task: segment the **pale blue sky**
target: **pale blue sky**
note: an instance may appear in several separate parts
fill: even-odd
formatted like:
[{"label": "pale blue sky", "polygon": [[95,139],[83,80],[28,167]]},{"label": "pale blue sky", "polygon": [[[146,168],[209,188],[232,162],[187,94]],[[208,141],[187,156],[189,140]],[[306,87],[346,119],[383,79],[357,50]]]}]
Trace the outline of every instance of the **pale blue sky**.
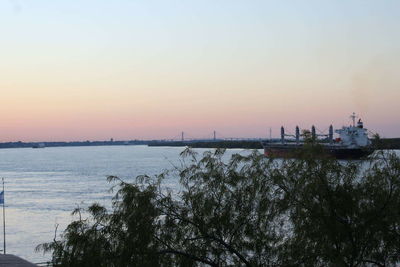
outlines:
[{"label": "pale blue sky", "polygon": [[278,128],[282,123],[291,127],[298,124],[308,127],[314,123],[323,126],[333,123],[339,127],[348,121],[348,115],[354,111],[362,115],[371,129],[385,136],[400,136],[399,108],[400,30],[400,1],[205,1],[108,1],[0,0],[0,86],[4,103],[0,108],[0,120],[3,126],[0,140],[30,139],[41,140],[101,139],[112,135],[116,138],[174,137],[181,129],[202,137],[215,129],[231,136],[264,136],[266,127]]}]

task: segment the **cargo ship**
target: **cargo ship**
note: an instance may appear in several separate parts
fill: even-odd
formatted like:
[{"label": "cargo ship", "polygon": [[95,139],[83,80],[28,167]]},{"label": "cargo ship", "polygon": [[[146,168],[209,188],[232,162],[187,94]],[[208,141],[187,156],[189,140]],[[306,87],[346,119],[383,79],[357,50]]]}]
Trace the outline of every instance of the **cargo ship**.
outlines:
[{"label": "cargo ship", "polygon": [[333,126],[330,125],[328,134],[317,134],[315,126],[312,126],[311,131],[305,130],[300,135],[300,130],[298,126],[296,126],[295,133],[294,135],[286,134],[283,125],[281,128],[281,139],[267,140],[262,142],[265,156],[270,157],[287,158],[296,157],[303,146],[307,143],[316,144],[321,146],[323,154],[332,157],[339,159],[359,159],[367,156],[374,152],[374,149],[371,145],[371,141],[368,137],[368,130],[365,128],[361,119],[356,122],[356,116],[354,112],[350,117],[352,120],[352,125],[348,126],[344,126],[340,129],[335,130],[339,137],[334,138],[334,133]]}]

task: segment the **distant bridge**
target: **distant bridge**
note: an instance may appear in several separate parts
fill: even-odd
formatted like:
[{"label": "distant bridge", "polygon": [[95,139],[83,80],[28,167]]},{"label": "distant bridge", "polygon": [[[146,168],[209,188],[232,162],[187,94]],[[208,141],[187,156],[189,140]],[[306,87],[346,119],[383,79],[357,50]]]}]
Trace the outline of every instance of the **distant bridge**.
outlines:
[{"label": "distant bridge", "polygon": [[266,137],[260,138],[262,137],[255,137],[251,138],[247,137],[225,137],[220,134],[219,134],[217,138],[217,133],[218,132],[214,131],[207,137],[193,137],[182,131],[180,134],[172,138],[158,140],[156,141],[169,142],[180,142],[178,141],[185,142],[202,142],[223,141],[261,141],[267,139]]}]

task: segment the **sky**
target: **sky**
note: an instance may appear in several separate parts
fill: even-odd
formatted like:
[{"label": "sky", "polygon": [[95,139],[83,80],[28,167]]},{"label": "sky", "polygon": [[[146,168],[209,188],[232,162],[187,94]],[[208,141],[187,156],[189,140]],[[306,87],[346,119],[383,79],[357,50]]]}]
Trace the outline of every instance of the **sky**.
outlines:
[{"label": "sky", "polygon": [[267,137],[271,127],[273,136],[278,136],[281,124],[294,133],[294,127],[309,128],[314,124],[320,131],[326,130],[331,123],[337,128],[350,123],[349,115],[354,111],[363,119],[366,128],[385,137],[400,137],[400,0],[352,0],[343,1],[317,0],[253,1],[223,0],[180,1],[176,0],[84,0],[80,1],[28,0],[0,0],[0,142],[13,141],[47,141],[155,139],[178,138],[183,130],[187,138],[211,138],[215,129],[218,137]]}]

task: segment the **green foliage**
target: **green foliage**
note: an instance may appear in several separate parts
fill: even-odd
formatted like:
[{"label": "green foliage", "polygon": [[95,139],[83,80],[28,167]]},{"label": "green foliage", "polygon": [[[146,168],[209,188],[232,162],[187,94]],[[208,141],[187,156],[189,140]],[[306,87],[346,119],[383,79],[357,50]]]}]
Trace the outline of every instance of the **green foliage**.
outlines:
[{"label": "green foliage", "polygon": [[[116,177],[109,177],[110,181],[116,182],[117,191],[110,212],[96,203],[84,211],[78,208],[73,212],[79,218],[70,224],[58,240],[38,246],[39,250],[53,253],[53,266],[269,266],[273,265],[298,266],[388,266],[400,263],[400,159],[392,154],[382,154],[377,158],[366,161],[340,162],[332,159],[313,156],[318,147],[313,146],[299,155],[301,159],[269,160],[256,151],[246,156],[235,154],[228,160],[224,155],[224,150],[209,151],[200,156],[190,148],[182,152],[182,166],[152,178],[145,176],[138,177],[134,183],[127,183]],[[167,179],[180,179],[180,190],[171,191],[162,184]],[[88,213],[88,218],[82,219],[83,212]]]}]

